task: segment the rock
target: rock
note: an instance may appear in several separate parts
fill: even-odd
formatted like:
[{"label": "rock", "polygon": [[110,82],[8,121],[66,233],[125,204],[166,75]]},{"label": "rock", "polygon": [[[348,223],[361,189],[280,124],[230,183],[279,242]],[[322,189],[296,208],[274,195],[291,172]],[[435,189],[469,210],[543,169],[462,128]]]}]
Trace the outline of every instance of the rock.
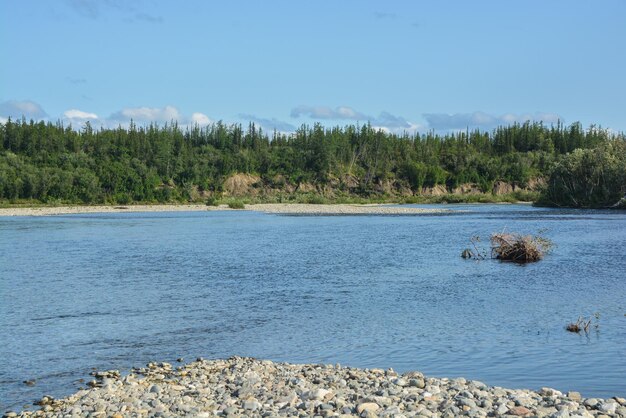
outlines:
[{"label": "rock", "polygon": [[599,401],[595,398],[588,398],[582,403],[589,408],[595,408]]},{"label": "rock", "polygon": [[228,415],[235,414],[237,413],[238,409],[238,408],[231,406],[232,407],[228,407],[223,410],[224,414]]},{"label": "rock", "polygon": [[253,398],[249,398],[251,399],[246,400],[243,405],[245,410],[254,411],[261,408],[261,404],[255,399]]},{"label": "rock", "polygon": [[611,414],[615,413],[618,404],[614,401],[610,401],[600,404],[597,408],[597,409],[603,412]]},{"label": "rock", "polygon": [[567,396],[570,400],[578,402],[582,399],[580,392],[570,391],[567,394]]},{"label": "rock", "polygon": [[539,395],[544,396],[557,396],[562,395],[562,393],[554,389],[546,387],[542,387],[539,391]]},{"label": "rock", "polygon": [[358,405],[357,404],[356,410],[358,414],[362,414],[364,411],[371,412],[375,412],[380,408],[379,405],[373,402],[366,402]]},{"label": "rock", "polygon": [[468,410],[474,408],[477,406],[474,400],[466,398],[461,398],[457,401],[457,405],[462,406],[468,407],[467,411]]},{"label": "rock", "polygon": [[425,382],[423,378],[413,378],[409,380],[409,386],[412,387],[416,387],[422,389],[425,387]]},{"label": "rock", "polygon": [[152,393],[157,393],[157,394],[161,392],[161,388],[157,385],[152,385],[150,388],[149,392]]},{"label": "rock", "polygon": [[527,408],[523,406],[516,406],[514,407],[509,409],[508,414],[510,415],[519,416],[523,416],[530,415],[531,411]]},{"label": "rock", "polygon": [[497,414],[502,415],[503,415],[509,412],[509,407],[505,404],[500,404],[496,409]]},{"label": "rock", "polygon": [[318,400],[330,399],[333,395],[331,391],[325,389],[319,388],[309,393],[309,399]]}]

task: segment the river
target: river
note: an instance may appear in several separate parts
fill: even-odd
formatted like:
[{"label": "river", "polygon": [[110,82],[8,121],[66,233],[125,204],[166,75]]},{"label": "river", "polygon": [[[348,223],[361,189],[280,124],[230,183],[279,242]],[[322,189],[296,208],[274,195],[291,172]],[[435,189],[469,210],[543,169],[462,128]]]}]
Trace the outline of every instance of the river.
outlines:
[{"label": "river", "polygon": [[[626,394],[626,212],[541,209],[523,205],[447,205],[453,213],[412,216],[284,216],[232,211],[165,213],[90,214],[41,217],[0,217],[0,359],[0,409],[19,409],[46,394],[66,396],[75,391],[93,368],[125,370],[152,361],[250,356],[278,361],[339,363],[359,367],[391,367],[398,371],[418,370],[432,376],[465,377],[498,386],[537,389],[542,386],[579,391],[585,396],[607,397]],[[519,265],[491,260],[471,261],[459,257],[473,235],[481,236],[486,248],[491,232],[542,233],[556,244],[552,253],[538,263]],[[565,325],[581,316],[594,317],[589,333],[576,334],[565,331]],[[34,387],[21,383],[35,378]]]}]

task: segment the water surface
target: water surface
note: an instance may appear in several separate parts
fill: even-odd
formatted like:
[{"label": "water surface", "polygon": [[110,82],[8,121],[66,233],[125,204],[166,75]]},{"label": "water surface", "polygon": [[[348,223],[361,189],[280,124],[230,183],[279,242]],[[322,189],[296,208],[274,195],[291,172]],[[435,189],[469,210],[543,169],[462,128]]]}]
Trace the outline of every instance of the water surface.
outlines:
[{"label": "water surface", "polygon": [[[125,370],[152,361],[172,361],[177,358],[247,356],[293,362],[329,362],[361,367],[392,367],[398,371],[419,370],[431,376],[462,376],[492,385],[536,389],[542,386],[581,391],[584,396],[626,396],[626,213],[541,209],[520,205],[448,205],[452,209],[465,211],[449,215],[293,217],[247,212],[217,212],[96,214],[44,217],[0,218],[0,359],[0,409],[20,408],[45,394],[64,396],[74,392],[92,368]],[[543,228],[558,247],[542,262],[523,266],[489,260],[479,262],[463,260],[459,255],[472,235],[486,236],[502,229],[532,234]],[[563,330],[569,321],[599,313],[598,328],[580,336]],[[32,388],[21,383],[29,378],[38,380]]]}]

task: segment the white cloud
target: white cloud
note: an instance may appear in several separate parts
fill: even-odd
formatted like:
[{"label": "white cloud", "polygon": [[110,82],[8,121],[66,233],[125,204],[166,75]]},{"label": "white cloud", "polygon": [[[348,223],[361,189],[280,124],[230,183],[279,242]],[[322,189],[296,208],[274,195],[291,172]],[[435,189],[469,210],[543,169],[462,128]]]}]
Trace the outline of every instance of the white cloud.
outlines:
[{"label": "white cloud", "polygon": [[400,116],[396,116],[385,111],[381,112],[378,117],[373,117],[346,106],[340,106],[334,109],[326,106],[310,106],[302,105],[292,109],[291,116],[295,118],[306,116],[312,119],[327,120],[347,120],[365,122],[369,122],[374,126],[391,130],[398,129],[408,129],[413,125],[404,118]]},{"label": "white cloud", "polygon": [[196,112],[191,115],[191,121],[193,124],[197,124],[201,126],[209,125],[210,124],[214,122],[206,115],[202,113]]},{"label": "white cloud", "polygon": [[83,111],[76,109],[69,109],[63,113],[62,119],[64,123],[73,127],[81,127],[85,126],[85,123],[88,122],[93,125],[103,125],[103,122],[99,118],[97,114]]},{"label": "white cloud", "polygon": [[239,114],[238,117],[248,122],[254,122],[258,126],[262,127],[266,131],[271,131],[275,130],[282,133],[290,133],[296,131],[296,127],[286,122],[278,120],[274,118],[263,118],[250,114]]},{"label": "white cloud", "polygon": [[63,116],[68,119],[82,119],[86,120],[93,119],[99,119],[97,115],[94,113],[90,113],[86,112],[76,109],[71,109],[64,112]]},{"label": "white cloud", "polygon": [[358,119],[363,117],[364,115],[361,114],[353,109],[349,107],[338,107],[336,111],[337,115],[344,119]]},{"label": "white cloud", "polygon": [[40,120],[48,116],[41,106],[36,102],[27,100],[23,101],[10,100],[0,103],[0,116],[7,118],[9,117],[16,119],[24,117],[28,119]]},{"label": "white cloud", "polygon": [[313,106],[301,105],[291,110],[291,116],[295,118],[303,116],[307,116],[313,119],[328,119],[343,120],[347,119],[354,120],[367,120],[368,118],[365,114],[358,112],[351,108],[346,106],[341,106],[334,109],[327,106]]},{"label": "white cloud", "polygon": [[161,108],[157,107],[141,107],[125,108],[112,114],[107,118],[102,121],[103,126],[110,127],[118,127],[116,126],[128,127],[131,120],[138,125],[146,125],[151,123],[155,123],[159,125],[169,124],[173,122],[178,124],[181,129],[183,129],[197,125],[202,126],[206,126],[214,123],[214,120],[204,113],[198,112],[193,112],[190,116],[184,115],[177,107],[170,105]]},{"label": "white cloud", "polygon": [[164,123],[168,123],[172,121],[184,122],[182,115],[176,107],[168,105],[163,108],[140,107],[132,108],[126,108],[112,114],[109,119],[113,121],[124,122],[129,122],[131,119],[136,122],[143,123],[157,122]]},{"label": "white cloud", "polygon": [[456,130],[470,128],[492,129],[501,125],[510,125],[514,123],[523,123],[527,121],[532,121],[548,123],[555,123],[564,120],[560,115],[553,113],[537,112],[533,113],[519,114],[508,113],[501,115],[493,115],[478,111],[471,113],[444,114],[446,113],[425,114],[423,115],[427,122],[430,128],[437,130]]}]

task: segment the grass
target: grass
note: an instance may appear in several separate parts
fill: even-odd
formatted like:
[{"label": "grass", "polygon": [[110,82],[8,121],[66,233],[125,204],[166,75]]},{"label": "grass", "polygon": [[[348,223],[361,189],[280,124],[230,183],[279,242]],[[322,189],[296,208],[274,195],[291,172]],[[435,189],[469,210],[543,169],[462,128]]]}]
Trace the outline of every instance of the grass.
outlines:
[{"label": "grass", "polygon": [[232,199],[227,202],[228,207],[231,209],[245,209],[245,204],[242,200],[236,199]]},{"label": "grass", "polygon": [[164,202],[150,201],[135,201],[121,202],[117,200],[113,201],[87,203],[81,202],[56,200],[44,202],[30,199],[10,200],[0,200],[0,208],[31,207],[50,207],[66,205],[89,205],[142,204],[167,204],[188,203],[205,204],[209,206],[216,206],[222,203],[227,203],[236,200],[240,200],[245,204],[268,203],[336,204],[445,204],[500,203],[535,202],[539,196],[539,192],[528,192],[518,191],[505,195],[495,195],[488,193],[459,195],[461,194],[448,194],[440,196],[428,196],[424,195],[408,196],[384,195],[369,195],[365,196],[341,193],[337,193],[332,196],[326,196],[316,193],[287,193],[283,192],[238,198],[233,198],[227,202],[217,196],[191,201],[181,199]]}]

